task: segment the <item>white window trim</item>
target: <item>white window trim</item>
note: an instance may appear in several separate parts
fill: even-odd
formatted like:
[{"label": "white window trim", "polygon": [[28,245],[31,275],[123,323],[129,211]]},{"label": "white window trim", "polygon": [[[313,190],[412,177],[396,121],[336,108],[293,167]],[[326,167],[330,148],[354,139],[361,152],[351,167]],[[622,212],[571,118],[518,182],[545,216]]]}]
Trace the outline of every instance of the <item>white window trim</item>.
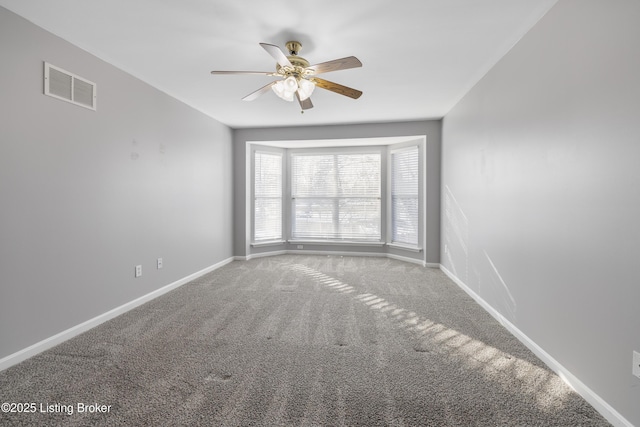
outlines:
[{"label": "white window trim", "polygon": [[[421,252],[426,242],[426,141],[426,137],[421,137],[420,141],[415,140],[388,146],[387,157],[387,163],[388,167],[387,176],[387,192],[385,196],[387,203],[387,226],[386,243],[388,247],[417,252]],[[419,221],[418,240],[417,245],[412,245],[400,242],[393,241],[393,228],[392,204],[391,200],[392,196],[392,154],[415,148],[417,146],[419,159],[418,163],[419,171],[418,194],[419,214],[418,223]]]},{"label": "white window trim", "polygon": [[[353,146],[351,147],[331,147],[292,148],[286,150],[287,166],[286,192],[283,197],[286,201],[285,208],[288,216],[286,230],[289,242],[301,243],[306,242],[317,244],[332,245],[375,246],[381,246],[385,244],[387,217],[387,195],[385,194],[387,185],[387,150],[387,146]],[[379,197],[380,203],[380,240],[353,240],[331,239],[313,239],[309,240],[301,239],[293,239],[292,235],[293,225],[293,198],[291,185],[292,169],[292,157],[297,154],[311,155],[338,154],[380,154],[380,177],[381,181],[380,186],[381,193]]]},{"label": "white window trim", "polygon": [[[285,164],[286,153],[282,150],[265,147],[256,146],[251,148],[250,155],[250,213],[250,233],[251,239],[249,244],[253,247],[268,246],[282,244],[286,243],[285,214],[284,210],[286,205],[285,199],[287,198],[285,182],[287,178],[285,174],[286,169]],[[255,212],[255,202],[256,198],[255,191],[255,157],[257,153],[262,154],[266,154],[277,155],[281,157],[281,166],[282,170],[281,181],[282,185],[281,200],[282,205],[281,230],[281,236],[274,239],[256,240],[255,235],[255,227],[256,223]]]},{"label": "white window trim", "polygon": [[318,245],[332,246],[337,245],[360,246],[366,246],[377,247],[384,246],[386,242],[380,241],[361,241],[339,240],[317,240],[297,239],[288,240],[288,243],[293,244]]},{"label": "white window trim", "polygon": [[284,244],[288,242],[285,240],[266,240],[264,241],[258,241],[260,242],[252,241],[250,246],[255,247],[274,246]]}]

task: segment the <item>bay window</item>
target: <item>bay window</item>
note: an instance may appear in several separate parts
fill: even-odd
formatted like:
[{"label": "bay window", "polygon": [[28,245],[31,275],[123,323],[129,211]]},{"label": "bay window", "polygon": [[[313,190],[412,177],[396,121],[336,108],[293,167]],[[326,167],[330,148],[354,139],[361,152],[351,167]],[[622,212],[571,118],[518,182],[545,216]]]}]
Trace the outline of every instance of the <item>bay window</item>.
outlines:
[{"label": "bay window", "polygon": [[251,151],[251,211],[251,245],[255,247],[281,245],[281,250],[287,250],[287,244],[378,246],[388,245],[390,252],[407,251],[420,252],[424,243],[425,214],[424,187],[424,143],[414,140],[396,144],[343,147],[331,146],[311,148],[254,145]]}]

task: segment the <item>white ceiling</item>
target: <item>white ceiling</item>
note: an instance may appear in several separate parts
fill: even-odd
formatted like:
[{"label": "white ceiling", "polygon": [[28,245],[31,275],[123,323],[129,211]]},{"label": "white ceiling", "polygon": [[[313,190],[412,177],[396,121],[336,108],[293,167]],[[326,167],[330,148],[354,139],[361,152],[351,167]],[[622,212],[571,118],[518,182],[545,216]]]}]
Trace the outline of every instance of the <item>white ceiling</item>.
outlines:
[{"label": "white ceiling", "polygon": [[[0,4],[36,24],[233,128],[400,121],[443,117],[486,72],[555,4],[557,0],[299,0],[247,1],[209,0],[0,0]],[[271,81],[274,77],[247,75],[233,76],[209,74],[210,70],[239,70],[274,71],[276,62],[257,44],[262,41],[283,47],[287,40],[298,40],[304,44],[300,54],[313,64],[352,55],[360,59],[364,67],[324,74],[323,78],[364,91],[358,101],[318,88],[311,97],[316,107],[301,114],[298,104],[283,101],[270,92],[251,102],[241,101],[242,97]]]}]

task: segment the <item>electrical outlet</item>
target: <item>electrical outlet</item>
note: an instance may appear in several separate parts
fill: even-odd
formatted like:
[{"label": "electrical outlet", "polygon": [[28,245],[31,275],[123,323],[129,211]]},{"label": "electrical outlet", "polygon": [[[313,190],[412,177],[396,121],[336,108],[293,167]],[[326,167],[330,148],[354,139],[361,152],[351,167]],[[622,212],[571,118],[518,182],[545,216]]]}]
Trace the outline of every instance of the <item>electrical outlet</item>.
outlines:
[{"label": "electrical outlet", "polygon": [[633,351],[633,364],[632,371],[633,375],[639,378],[640,378],[640,353],[636,351]]},{"label": "electrical outlet", "polygon": [[297,249],[303,249],[303,245],[297,245]]},{"label": "electrical outlet", "polygon": [[135,277],[141,277],[142,275],[142,265],[137,265],[135,268]]},{"label": "electrical outlet", "polygon": [[162,269],[163,265],[163,260],[162,258],[158,258],[157,261],[157,269]]}]

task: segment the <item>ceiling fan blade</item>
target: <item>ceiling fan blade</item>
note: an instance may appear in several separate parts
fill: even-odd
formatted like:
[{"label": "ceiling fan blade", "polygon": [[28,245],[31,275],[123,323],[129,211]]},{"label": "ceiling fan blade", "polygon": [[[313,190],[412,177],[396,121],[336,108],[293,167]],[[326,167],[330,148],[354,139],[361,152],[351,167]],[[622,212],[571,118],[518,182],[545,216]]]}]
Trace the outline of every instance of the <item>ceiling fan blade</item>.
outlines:
[{"label": "ceiling fan blade", "polygon": [[277,81],[275,81],[270,83],[251,93],[243,98],[241,99],[244,101],[250,101],[254,100],[260,96],[261,95],[269,91],[270,89]]},{"label": "ceiling fan blade", "polygon": [[317,85],[315,86],[340,94],[354,99],[358,99],[361,96],[363,92],[355,89],[322,79],[318,78],[309,79]]},{"label": "ceiling fan blade", "polygon": [[275,73],[271,72],[249,71],[211,71],[211,74],[216,75],[220,74],[223,75],[243,74],[264,75],[278,75]]},{"label": "ceiling fan blade", "polygon": [[307,70],[312,70],[316,74],[359,67],[363,65],[355,56],[349,56],[351,57],[347,57],[326,62],[314,65],[307,67]]},{"label": "ceiling fan blade", "polygon": [[277,62],[280,66],[285,67],[283,66],[293,67],[291,63],[287,57],[283,52],[278,46],[266,43],[259,43]]},{"label": "ceiling fan blade", "polygon": [[305,110],[313,108],[313,105],[310,98],[308,98],[303,101],[301,100],[299,95],[297,91],[295,94],[298,101],[302,110],[304,111]]}]

